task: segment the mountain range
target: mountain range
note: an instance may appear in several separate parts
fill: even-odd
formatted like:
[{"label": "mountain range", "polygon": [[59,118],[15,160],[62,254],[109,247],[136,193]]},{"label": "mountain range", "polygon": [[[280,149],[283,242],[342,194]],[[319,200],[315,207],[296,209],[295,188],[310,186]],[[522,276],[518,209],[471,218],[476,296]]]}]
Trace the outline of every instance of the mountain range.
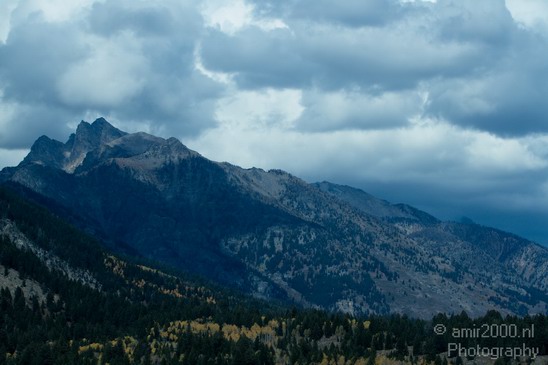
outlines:
[{"label": "mountain range", "polygon": [[175,138],[164,139],[145,133],[125,133],[101,118],[90,124],[83,121],[65,143],[43,136],[37,139],[26,158],[16,167],[4,168],[0,173],[0,182],[39,202],[87,232],[98,237],[111,249],[129,255],[157,261],[244,291],[261,298],[281,300],[301,305],[356,314],[377,313],[401,313],[426,319],[439,312],[459,313],[463,310],[474,317],[493,309],[509,314],[547,313],[548,309],[548,249],[510,233],[472,223],[444,222],[409,205],[389,203],[358,189],[326,182],[310,183],[281,170],[244,169],[225,162],[212,161],[189,149]]}]

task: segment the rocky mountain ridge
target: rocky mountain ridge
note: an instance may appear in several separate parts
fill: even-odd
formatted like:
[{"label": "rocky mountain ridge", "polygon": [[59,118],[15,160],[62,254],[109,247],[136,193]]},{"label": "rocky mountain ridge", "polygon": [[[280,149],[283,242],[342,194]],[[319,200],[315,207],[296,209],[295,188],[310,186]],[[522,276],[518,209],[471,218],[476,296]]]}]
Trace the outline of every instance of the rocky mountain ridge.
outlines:
[{"label": "rocky mountain ridge", "polygon": [[516,314],[546,312],[548,303],[548,249],[511,234],[477,225],[441,221],[424,212],[403,204],[394,205],[356,189],[326,182],[311,184],[280,170],[245,169],[226,163],[213,162],[190,150],[173,138],[165,139],[142,133],[127,134],[113,127],[101,118],[91,124],[83,122],[65,144],[42,136],[37,140],[28,156],[17,167],[4,169],[0,174],[0,180],[32,190],[81,217],[88,231],[99,232],[111,238],[113,246],[127,245],[138,254],[208,277],[222,283],[236,286],[262,297],[288,299],[301,304],[354,313],[377,313],[398,312],[420,317],[428,317],[438,312],[459,312],[464,310],[473,315],[479,315],[490,309]]}]

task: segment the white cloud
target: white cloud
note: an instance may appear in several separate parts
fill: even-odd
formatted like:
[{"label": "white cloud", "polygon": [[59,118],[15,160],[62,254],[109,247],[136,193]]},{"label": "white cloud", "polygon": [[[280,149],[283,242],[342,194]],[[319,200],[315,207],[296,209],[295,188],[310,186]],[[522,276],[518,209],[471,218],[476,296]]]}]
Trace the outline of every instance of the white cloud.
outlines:
[{"label": "white cloud", "polygon": [[470,140],[466,147],[467,165],[470,171],[474,170],[483,175],[487,175],[492,172],[497,177],[501,177],[501,175],[518,174],[524,171],[541,170],[548,167],[548,162],[545,157],[535,154],[534,150],[529,147],[526,139],[501,138],[484,132],[467,132],[470,136]]},{"label": "white cloud", "polygon": [[204,1],[202,8],[202,14],[204,17],[206,26],[217,27],[222,31],[231,34],[235,33],[236,31],[252,22],[252,12],[253,8],[242,0],[231,1],[215,0]]},{"label": "white cloud", "polygon": [[0,148],[0,166],[14,166],[18,165],[29,152],[29,149],[6,149]]},{"label": "white cloud", "polygon": [[0,3],[0,42],[5,43],[9,33],[11,26],[11,15],[13,11],[17,6],[19,0],[5,0]]},{"label": "white cloud", "polygon": [[220,124],[222,129],[265,130],[271,130],[272,128],[284,130],[291,127],[296,119],[301,115],[303,108],[301,105],[301,90],[289,89],[281,90],[269,88],[264,90],[254,91],[236,91],[230,95],[219,100],[216,112],[216,117]]},{"label": "white cloud", "polygon": [[57,23],[70,22],[81,19],[94,3],[101,3],[108,0],[73,0],[69,1],[61,0],[2,0],[0,7],[0,14],[4,13],[0,18],[3,20],[7,18],[8,23],[8,27],[16,26],[27,21],[29,17],[37,16],[42,18],[47,22]]},{"label": "white cloud", "polygon": [[265,18],[257,19],[254,15],[254,6],[242,0],[205,0],[202,5],[202,16],[204,17],[206,26],[218,28],[223,32],[233,35],[241,29],[250,26],[256,26],[264,30],[271,30],[281,28],[287,28],[287,26],[281,19],[271,18]]},{"label": "white cloud", "polygon": [[345,129],[387,129],[406,125],[409,120],[422,112],[423,99],[419,91],[385,92],[374,94],[369,94],[360,90],[341,90],[329,92],[324,92],[317,90],[308,90],[303,93],[303,105],[305,109],[303,114],[296,124],[299,129],[310,131],[323,131]]},{"label": "white cloud", "polygon": [[544,32],[548,31],[548,3],[544,0],[506,0],[506,5],[515,20],[524,27],[532,29],[540,30]]},{"label": "white cloud", "polygon": [[113,38],[105,39],[91,36],[89,40],[91,51],[88,58],[76,64],[72,65],[60,79],[57,86],[62,100],[69,105],[81,105],[89,107],[115,107],[127,101],[141,91],[145,82],[143,76],[147,74],[147,59],[141,52],[139,44],[131,33],[124,32]]},{"label": "white cloud", "polygon": [[16,114],[17,103],[10,101],[4,100],[4,91],[0,88],[0,141],[2,138],[2,132],[8,130],[10,127],[10,123],[12,123],[13,119]]}]

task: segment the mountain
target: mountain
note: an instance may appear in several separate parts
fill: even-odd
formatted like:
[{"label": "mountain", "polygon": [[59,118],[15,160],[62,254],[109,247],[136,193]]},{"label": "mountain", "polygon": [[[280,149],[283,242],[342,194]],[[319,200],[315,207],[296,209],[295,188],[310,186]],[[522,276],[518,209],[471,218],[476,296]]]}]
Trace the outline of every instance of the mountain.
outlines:
[{"label": "mountain", "polygon": [[463,310],[476,317],[491,309],[510,314],[545,313],[548,308],[548,249],[511,234],[471,223],[443,222],[424,212],[404,204],[391,204],[357,189],[326,182],[311,184],[280,170],[244,169],[230,164],[211,161],[186,147],[174,138],[164,139],[144,133],[124,133],[101,118],[90,124],[83,122],[65,144],[42,136],[35,142],[29,154],[18,166],[1,170],[0,180],[28,197],[42,202],[86,231],[104,239],[104,244],[113,249],[136,256],[155,260],[226,285],[231,285],[262,298],[275,298],[308,306],[356,314],[397,312],[425,319],[438,312],[459,313]]},{"label": "mountain", "polygon": [[[299,346],[289,350],[288,341],[296,342],[295,335],[283,333],[282,327],[292,333],[295,327],[302,327],[309,314],[256,300],[141,259],[124,258],[106,250],[96,239],[84,233],[43,207],[30,202],[11,189],[0,186],[0,364],[16,365],[31,364],[161,364],[169,363],[256,364],[270,365],[284,363]],[[316,313],[316,318],[328,323],[331,319],[336,326],[347,322],[347,318],[330,316],[326,313]],[[342,345],[338,345],[335,354],[347,351]],[[323,355],[319,351],[313,358]]]},{"label": "mountain", "polygon": [[[238,330],[254,319],[259,303],[210,286],[191,278],[185,278],[178,273],[152,266],[142,260],[134,261],[122,258],[104,249],[97,240],[80,231],[42,207],[28,202],[12,190],[0,187],[0,364],[152,364],[159,364],[163,356],[167,359],[190,352],[180,348],[178,353],[163,351],[162,355],[155,352],[157,346],[166,342],[156,328],[184,319],[193,324],[213,317],[222,324],[229,323]],[[210,356],[231,359],[237,343],[213,337],[210,342],[224,345],[222,349]],[[268,358],[273,358],[264,344],[256,344],[255,349]],[[274,308],[260,302],[263,315],[271,314]]]},{"label": "mountain", "polygon": [[[463,313],[451,316],[437,315],[430,322],[396,315],[359,318],[317,310],[302,310],[251,298],[145,260],[120,256],[102,247],[101,242],[71,225],[44,207],[31,202],[10,188],[0,187],[0,364],[211,364],[357,364],[376,363],[409,364],[438,364],[445,355],[450,337],[437,336],[432,330],[434,324],[443,324],[448,330],[498,325],[528,331],[534,327],[535,335],[526,340],[528,346],[536,351],[527,363],[546,364],[548,360],[547,316],[501,318],[501,314],[492,311],[480,318],[472,319]],[[467,339],[466,346],[522,346],[524,338],[483,338]],[[450,362],[459,362],[454,353]]]}]

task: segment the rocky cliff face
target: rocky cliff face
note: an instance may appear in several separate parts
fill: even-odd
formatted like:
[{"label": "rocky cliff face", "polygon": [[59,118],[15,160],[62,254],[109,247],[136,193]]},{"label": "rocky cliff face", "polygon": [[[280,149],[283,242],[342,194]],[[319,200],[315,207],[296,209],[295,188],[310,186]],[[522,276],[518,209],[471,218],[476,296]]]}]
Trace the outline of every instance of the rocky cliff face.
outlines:
[{"label": "rocky cliff face", "polygon": [[46,136],[40,137],[33,145],[30,152],[21,164],[39,164],[54,167],[70,173],[74,172],[75,168],[80,165],[88,153],[96,148],[107,144],[127,134],[115,128],[111,125],[103,118],[99,118],[91,125],[86,122],[81,122],[78,127],[76,133],[71,135],[65,144],[51,139]]},{"label": "rocky cliff face", "polygon": [[24,235],[18,228],[14,222],[8,219],[0,219],[0,235],[14,244],[17,249],[31,253],[37,257],[50,271],[55,270],[62,273],[68,280],[77,281],[84,285],[88,286],[99,291],[101,290],[101,285],[96,279],[90,271],[76,267],[71,266],[70,264],[53,253],[38,246]]},{"label": "rocky cliff face", "polygon": [[79,216],[87,229],[108,236],[113,247],[129,247],[135,252],[265,297],[287,298],[303,304],[356,313],[371,312],[400,312],[427,318],[435,312],[459,312],[463,310],[477,316],[490,308],[509,313],[543,312],[547,310],[548,250],[511,234],[476,225],[443,222],[408,205],[393,205],[356,189],[327,183],[310,184],[281,170],[244,169],[225,163],[213,162],[188,149],[174,138],[164,139],[142,133],[126,134],[100,119],[91,124],[82,123],[65,144],[40,136],[25,160],[16,168],[4,169],[0,175],[3,181],[19,184],[44,196]]}]

